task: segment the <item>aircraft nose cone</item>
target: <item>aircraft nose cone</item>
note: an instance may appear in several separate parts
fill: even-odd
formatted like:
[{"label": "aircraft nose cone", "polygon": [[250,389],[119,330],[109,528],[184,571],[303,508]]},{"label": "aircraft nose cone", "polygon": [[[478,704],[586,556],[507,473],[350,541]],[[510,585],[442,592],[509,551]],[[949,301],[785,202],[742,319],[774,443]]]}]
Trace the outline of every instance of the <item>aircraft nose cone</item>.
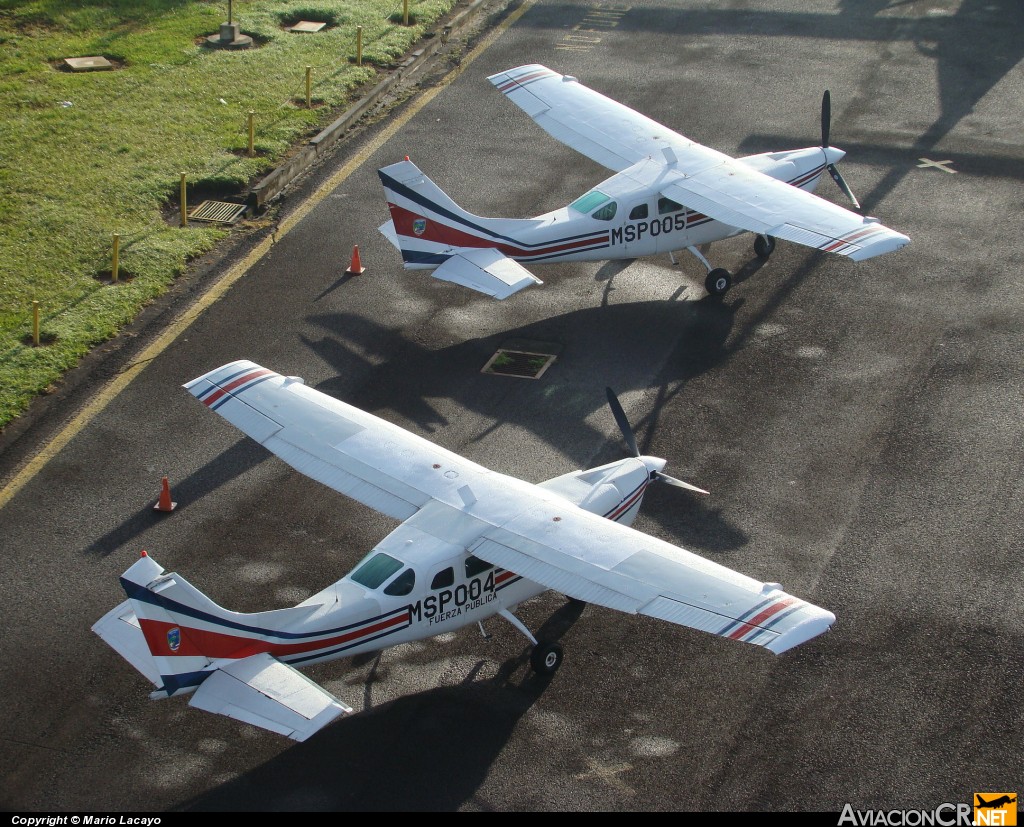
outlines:
[{"label": "aircraft nose cone", "polygon": [[826,164],[835,164],[843,158],[847,154],[843,150],[830,146],[828,147],[822,148],[826,158]]},{"label": "aircraft nose cone", "polygon": [[646,456],[640,458],[650,474],[663,471],[666,464],[666,460],[661,458]]}]

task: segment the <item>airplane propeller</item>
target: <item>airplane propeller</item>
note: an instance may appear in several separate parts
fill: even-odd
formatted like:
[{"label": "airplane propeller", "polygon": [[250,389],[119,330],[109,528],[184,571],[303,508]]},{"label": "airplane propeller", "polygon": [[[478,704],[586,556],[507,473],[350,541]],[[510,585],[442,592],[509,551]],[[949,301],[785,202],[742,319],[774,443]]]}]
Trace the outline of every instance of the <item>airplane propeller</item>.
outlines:
[{"label": "airplane propeller", "polygon": [[[825,90],[822,101],[821,114],[821,126],[822,136],[821,145],[823,149],[827,149],[829,145],[831,113],[830,92]],[[833,163],[829,163],[826,168],[835,182],[849,199],[857,210],[861,210],[861,205]]]},{"label": "airplane propeller", "polygon": [[[606,391],[607,398],[615,420],[618,425],[626,443],[634,457],[641,458],[634,433],[622,407],[612,389],[608,387]],[[655,479],[679,487],[702,494],[709,494],[710,492],[696,486],[673,477],[657,470],[651,470],[651,476]]]}]

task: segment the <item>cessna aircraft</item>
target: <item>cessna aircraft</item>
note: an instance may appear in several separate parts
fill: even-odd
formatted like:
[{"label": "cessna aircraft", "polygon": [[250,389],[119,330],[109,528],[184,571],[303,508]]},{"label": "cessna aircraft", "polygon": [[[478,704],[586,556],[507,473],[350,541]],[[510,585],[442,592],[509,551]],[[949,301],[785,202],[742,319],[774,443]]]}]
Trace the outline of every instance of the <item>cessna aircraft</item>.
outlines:
[{"label": "cessna aircraft", "polygon": [[433,269],[433,276],[502,299],[540,280],[518,262],[540,263],[624,259],[667,253],[675,264],[674,251],[688,250],[707,268],[705,287],[711,295],[724,295],[731,285],[730,271],[712,265],[700,250],[705,244],[753,231],[755,255],[767,260],[778,237],[859,261],[904,247],[910,239],[878,222],[811,194],[826,169],[857,209],[861,207],[835,165],[846,153],[829,145],[830,97],[826,90],[822,101],[822,146],[733,158],[695,142],[580,83],[576,78],[533,63],[493,75],[487,78],[550,135],[616,173],[563,208],[528,219],[478,217],[461,208],[408,159],[379,169],[392,219],[378,228],[401,253],[405,269]]},{"label": "cessna aircraft", "polygon": [[830,629],[834,614],[784,592],[779,584],[761,582],[631,528],[647,486],[656,480],[702,493],[708,492],[663,473],[665,459],[640,455],[627,418],[610,388],[607,399],[632,455],[599,467],[567,473],[535,485],[488,469],[371,414],[244,359],[206,373],[184,385],[198,399],[298,471],[400,522],[349,574],[293,607],[246,614],[223,609],[177,573],[169,573],[145,552],[119,579],[128,597],[91,628],[154,685],[153,699],[191,693],[190,705],[301,740],[353,710],[295,668],[443,634],[499,614],[532,642],[531,667],[540,674],[553,674],[562,663],[562,648],[557,641],[539,641],[513,613],[517,605],[551,588],[577,600],[633,614],[642,614],[781,653]]}]

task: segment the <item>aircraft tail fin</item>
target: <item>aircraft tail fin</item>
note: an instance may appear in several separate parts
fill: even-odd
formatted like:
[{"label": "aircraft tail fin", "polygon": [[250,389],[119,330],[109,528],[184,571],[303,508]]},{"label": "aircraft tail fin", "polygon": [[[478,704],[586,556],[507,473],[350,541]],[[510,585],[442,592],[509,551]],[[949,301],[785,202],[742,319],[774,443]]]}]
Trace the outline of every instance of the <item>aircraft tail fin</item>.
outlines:
[{"label": "aircraft tail fin", "polygon": [[[156,686],[152,699],[192,692],[191,706],[231,717],[302,741],[341,715],[352,713],[352,709],[274,655],[278,651],[287,651],[292,637],[286,630],[318,610],[320,605],[304,605],[262,613],[240,614],[223,609],[179,575],[167,572],[145,553],[120,578],[128,599],[99,619],[91,629]],[[319,645],[322,641],[311,644],[290,644],[301,649]]]},{"label": "aircraft tail fin", "polygon": [[407,160],[377,170],[386,194],[391,220],[380,226],[379,231],[401,252],[405,269],[432,269],[436,278],[465,286],[500,300],[530,285],[543,282],[503,251],[515,246],[514,239],[503,233],[511,223],[522,223],[512,219],[480,218],[461,208],[413,163]]}]

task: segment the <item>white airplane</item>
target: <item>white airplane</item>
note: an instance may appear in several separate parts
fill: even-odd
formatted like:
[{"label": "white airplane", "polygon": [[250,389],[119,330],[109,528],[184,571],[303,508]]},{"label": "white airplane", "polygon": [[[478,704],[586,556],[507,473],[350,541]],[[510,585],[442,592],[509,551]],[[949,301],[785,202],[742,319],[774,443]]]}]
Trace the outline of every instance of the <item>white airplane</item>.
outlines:
[{"label": "white airplane", "polygon": [[243,721],[301,741],[352,709],[295,668],[441,635],[500,614],[532,642],[531,667],[540,674],[554,674],[563,660],[562,646],[556,641],[539,641],[513,613],[517,605],[551,588],[575,599],[632,614],[642,614],[781,653],[830,629],[836,616],[783,591],[778,583],[763,583],[631,528],[647,486],[657,480],[703,493],[708,492],[664,474],[664,459],[640,455],[624,412],[609,388],[609,404],[633,455],[618,461],[533,484],[490,470],[366,412],[249,361],[235,361],[184,385],[195,397],[300,472],[402,523],[379,543],[348,575],[293,607],[246,614],[223,609],[175,572],[170,574],[145,552],[119,579],[128,597],[91,628],[156,686],[152,699],[191,693],[190,705]]},{"label": "white airplane", "polygon": [[502,299],[540,280],[518,262],[540,263],[628,259],[664,253],[687,250],[707,269],[706,291],[719,296],[731,287],[729,270],[712,266],[699,247],[745,232],[755,232],[754,251],[762,260],[770,257],[777,237],[858,261],[902,248],[910,239],[878,222],[811,194],[826,169],[855,206],[861,207],[835,165],[846,153],[829,145],[830,99],[827,91],[822,100],[822,146],[759,154],[735,159],[693,141],[578,82],[575,78],[533,63],[493,75],[488,79],[553,137],[616,173],[565,207],[529,219],[481,218],[461,208],[408,159],[378,170],[392,218],[378,228],[401,253],[405,269],[433,269],[433,276]]}]

